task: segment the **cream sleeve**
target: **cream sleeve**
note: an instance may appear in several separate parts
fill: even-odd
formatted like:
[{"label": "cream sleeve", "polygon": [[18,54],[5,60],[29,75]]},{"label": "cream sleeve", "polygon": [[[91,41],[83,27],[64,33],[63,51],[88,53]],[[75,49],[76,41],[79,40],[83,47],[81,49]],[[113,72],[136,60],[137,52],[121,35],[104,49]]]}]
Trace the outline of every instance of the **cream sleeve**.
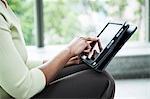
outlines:
[{"label": "cream sleeve", "polygon": [[14,45],[13,40],[12,42],[11,32],[9,29],[8,24],[5,20],[3,16],[1,14],[0,16],[0,85],[6,92],[12,96],[12,97],[21,99],[24,98],[29,98],[33,96],[39,92],[44,88],[46,84],[46,80],[44,75],[42,71],[40,69],[36,68],[34,68],[30,70],[28,68],[22,59]]},{"label": "cream sleeve", "polygon": [[43,60],[41,59],[42,60],[38,59],[32,59],[28,58],[26,64],[27,65],[29,69],[35,68],[41,66],[43,64]]}]

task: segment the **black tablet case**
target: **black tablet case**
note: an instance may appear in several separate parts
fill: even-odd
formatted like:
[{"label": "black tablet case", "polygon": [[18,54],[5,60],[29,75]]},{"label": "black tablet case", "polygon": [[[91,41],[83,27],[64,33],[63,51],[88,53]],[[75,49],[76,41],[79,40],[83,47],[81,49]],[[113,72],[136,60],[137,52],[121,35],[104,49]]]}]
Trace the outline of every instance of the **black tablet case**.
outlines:
[{"label": "black tablet case", "polygon": [[[100,72],[100,71],[104,70],[116,54],[122,47],[126,42],[132,35],[136,30],[138,28],[135,26],[133,26],[126,23],[123,24],[124,31],[120,32],[122,33],[118,35],[120,36],[116,38],[118,39],[114,41],[116,42],[111,46],[110,45],[109,51],[105,52],[102,53],[98,55],[97,59],[93,61],[94,60],[87,59],[83,59],[81,54],[81,60],[89,66],[95,69],[95,70]],[[104,27],[105,29],[109,23]],[[116,23],[114,24],[118,24],[120,23]],[[115,37],[112,39],[116,39]],[[102,31],[103,33],[104,28]],[[97,35],[100,36],[100,35],[101,34]],[[111,39],[110,43],[112,41]],[[103,50],[105,51],[105,49]],[[116,34],[117,36],[117,33]]]}]

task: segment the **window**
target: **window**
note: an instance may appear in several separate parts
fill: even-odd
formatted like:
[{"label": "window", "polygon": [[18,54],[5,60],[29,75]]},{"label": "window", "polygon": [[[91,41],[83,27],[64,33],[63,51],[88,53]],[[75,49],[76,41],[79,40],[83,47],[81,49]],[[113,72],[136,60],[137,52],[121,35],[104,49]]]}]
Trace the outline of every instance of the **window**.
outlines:
[{"label": "window", "polygon": [[33,5],[34,1],[32,0],[7,0],[9,4],[9,5],[15,13],[15,15],[16,13],[21,22],[19,23],[21,23],[24,36],[26,44],[29,45],[35,45],[35,33],[33,33],[34,29],[34,23],[33,19],[34,21],[33,9],[34,9]]},{"label": "window", "polygon": [[145,0],[127,0],[123,1],[119,0],[43,0],[44,4],[44,22],[45,30],[44,28],[45,34],[45,43],[46,45],[53,44],[63,44],[67,43],[77,35],[96,35],[100,30],[104,23],[109,20],[125,20],[134,24],[138,26],[138,30],[136,32],[130,40],[131,42],[136,41],[144,41],[146,37],[145,28]]},{"label": "window", "polygon": [[[58,44],[65,44],[69,42],[71,40],[77,35],[95,35],[100,31],[102,26],[109,20],[125,20],[134,24],[138,26],[138,30],[136,32],[132,37],[130,40],[132,42],[136,41],[145,42],[146,38],[148,38],[146,30],[146,26],[148,18],[146,18],[145,19],[147,6],[145,5],[147,0],[127,0],[123,1],[119,0],[43,0],[44,8],[43,7],[44,16],[43,14],[44,22],[44,37],[45,37],[44,41],[45,45]],[[35,45],[36,39],[35,39],[37,35],[35,31],[37,27],[35,28],[34,20],[34,16],[36,16],[34,10],[34,6],[35,0],[8,0],[8,2],[12,9],[16,12],[19,17],[20,18],[23,31],[25,40],[27,45]]]}]

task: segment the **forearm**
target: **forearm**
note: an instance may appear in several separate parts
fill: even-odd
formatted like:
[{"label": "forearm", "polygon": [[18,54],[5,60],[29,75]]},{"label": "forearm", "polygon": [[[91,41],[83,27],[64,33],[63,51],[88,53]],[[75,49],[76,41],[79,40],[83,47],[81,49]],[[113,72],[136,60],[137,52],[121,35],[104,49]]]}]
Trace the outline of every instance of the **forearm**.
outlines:
[{"label": "forearm", "polygon": [[42,68],[41,66],[40,68],[43,72],[45,75],[47,84],[53,80],[58,73],[65,65],[72,56],[70,50],[68,49],[66,49],[62,51],[52,60],[47,62],[48,63],[43,64]]},{"label": "forearm", "polygon": [[91,49],[90,42],[95,41],[99,40],[97,39],[99,38],[94,38],[86,37],[88,38],[79,37],[81,38],[77,38],[72,41],[68,46],[68,49],[63,50],[63,51],[56,56],[53,60],[48,62],[45,64],[44,65],[44,66],[40,68],[43,72],[45,75],[47,84],[52,81],[57,74],[64,66],[69,60],[71,58],[75,56],[77,56],[81,53],[83,52],[83,51],[88,53],[90,50]]}]

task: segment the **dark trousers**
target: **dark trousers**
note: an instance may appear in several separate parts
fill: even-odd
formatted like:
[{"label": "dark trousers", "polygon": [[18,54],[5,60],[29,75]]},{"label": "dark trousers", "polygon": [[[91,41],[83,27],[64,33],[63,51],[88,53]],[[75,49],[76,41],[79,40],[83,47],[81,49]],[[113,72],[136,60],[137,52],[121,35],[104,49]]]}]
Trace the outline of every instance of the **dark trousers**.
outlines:
[{"label": "dark trousers", "polygon": [[57,98],[61,99],[65,98],[72,99],[113,99],[115,91],[115,84],[113,79],[111,75],[110,75],[105,71],[99,73],[95,71],[87,66],[83,64],[79,64],[81,65],[73,65],[65,68],[61,71],[53,82],[48,85],[50,86],[46,86],[44,90],[33,97],[34,98],[44,98],[55,99]]}]

